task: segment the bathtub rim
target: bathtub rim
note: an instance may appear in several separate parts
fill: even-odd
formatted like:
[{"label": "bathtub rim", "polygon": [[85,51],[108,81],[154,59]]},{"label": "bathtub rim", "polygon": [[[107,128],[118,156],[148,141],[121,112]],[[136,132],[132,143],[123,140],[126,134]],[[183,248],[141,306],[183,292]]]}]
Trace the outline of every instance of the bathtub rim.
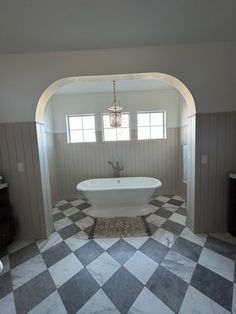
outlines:
[{"label": "bathtub rim", "polygon": [[[154,190],[161,187],[162,186],[162,182],[158,179],[151,177],[122,177],[120,178],[101,178],[91,179],[85,180],[77,184],[76,189],[82,192],[89,192],[108,191],[122,191],[127,190],[125,191],[132,190],[147,190],[152,189]],[[83,183],[90,181],[97,180],[111,180],[111,179],[115,180],[130,179],[135,179],[152,179],[154,184],[150,185],[138,186],[133,186],[127,187],[129,186],[123,187],[117,187],[113,186],[109,187],[83,187]]]}]

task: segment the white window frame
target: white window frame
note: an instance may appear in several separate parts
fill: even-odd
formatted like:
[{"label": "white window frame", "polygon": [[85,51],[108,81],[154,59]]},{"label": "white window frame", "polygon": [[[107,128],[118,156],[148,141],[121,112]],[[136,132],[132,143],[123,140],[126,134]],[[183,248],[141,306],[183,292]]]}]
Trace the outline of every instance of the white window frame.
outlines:
[{"label": "white window frame", "polygon": [[[164,110],[150,110],[148,111],[138,111],[136,115],[137,129],[137,140],[140,141],[148,141],[162,140],[167,138],[167,134],[166,117],[166,111]],[[148,139],[139,139],[138,136],[138,129],[143,127],[145,126],[138,126],[138,114],[146,114],[148,113],[149,115],[149,126],[147,126],[150,130],[150,135],[151,133],[151,129],[152,127],[163,126],[163,137],[161,138],[156,138],[152,139],[151,137]],[[151,114],[154,113],[162,113],[163,115],[163,124],[161,125],[151,125]]]},{"label": "white window frame", "polygon": [[128,118],[129,124],[128,128],[126,127],[119,127],[119,128],[123,128],[128,129],[129,133],[129,139],[125,140],[118,140],[117,137],[117,130],[118,128],[116,128],[116,140],[112,140],[112,141],[105,140],[104,131],[106,129],[114,129],[112,128],[105,128],[104,125],[103,116],[106,115],[110,115],[107,113],[101,113],[101,117],[102,131],[102,141],[105,142],[127,142],[131,140],[131,116],[130,112],[124,112],[121,114],[128,114]]},{"label": "white window frame", "polygon": [[[97,142],[96,133],[96,118],[94,113],[89,113],[91,114],[72,114],[66,115],[66,120],[67,138],[67,142],[70,144],[76,144],[91,143],[95,143]],[[83,117],[85,116],[93,116],[94,118],[94,129],[75,129],[71,129],[70,126],[70,118],[73,117]],[[81,130],[83,135],[83,141],[81,142],[71,142],[71,131],[75,131],[77,130]],[[92,141],[84,141],[84,130],[94,130],[95,132],[95,141],[91,142]],[[83,118],[82,120],[82,125],[83,123]]]}]

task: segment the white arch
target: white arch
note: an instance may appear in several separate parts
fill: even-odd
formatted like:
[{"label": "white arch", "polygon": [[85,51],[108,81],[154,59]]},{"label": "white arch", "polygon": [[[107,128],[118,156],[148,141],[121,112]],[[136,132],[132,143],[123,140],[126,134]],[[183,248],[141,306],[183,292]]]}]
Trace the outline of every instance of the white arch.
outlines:
[{"label": "white arch", "polygon": [[43,122],[43,113],[47,103],[51,96],[61,87],[70,83],[78,81],[94,81],[101,80],[99,81],[106,80],[123,80],[146,79],[156,79],[167,82],[178,90],[182,95],[184,97],[188,107],[188,114],[192,115],[196,113],[196,108],[194,100],[192,94],[182,81],[171,75],[162,73],[139,73],[137,74],[128,74],[108,75],[86,76],[72,77],[68,77],[60,79],[51,84],[43,93],[40,98],[37,105],[35,118],[36,122]]}]

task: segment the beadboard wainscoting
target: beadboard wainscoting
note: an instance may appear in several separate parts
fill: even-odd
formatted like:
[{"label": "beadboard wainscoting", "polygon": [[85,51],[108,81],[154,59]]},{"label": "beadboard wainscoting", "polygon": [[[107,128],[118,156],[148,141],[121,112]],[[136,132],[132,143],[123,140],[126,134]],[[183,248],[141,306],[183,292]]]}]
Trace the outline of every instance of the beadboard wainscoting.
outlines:
[{"label": "beadboard wainscoting", "polygon": [[228,200],[228,174],[231,172],[236,172],[236,112],[230,113],[219,113],[197,114],[196,127],[196,192],[195,207],[196,231],[223,232],[227,230],[227,226],[228,210],[227,206]]},{"label": "beadboard wainscoting", "polygon": [[145,140],[141,141],[135,140],[136,136],[136,130],[132,130],[132,140],[123,142],[103,142],[101,132],[97,132],[97,143],[83,143],[67,144],[67,137],[65,133],[57,133],[53,135],[47,132],[48,146],[53,148],[52,139],[55,138],[55,153],[52,149],[48,149],[49,156],[48,158],[50,167],[51,187],[54,195],[53,200],[60,194],[60,199],[71,198],[78,196],[78,192],[75,185],[84,180],[94,178],[104,178],[113,176],[112,168],[108,163],[109,160],[114,161],[118,160],[124,169],[121,173],[121,176],[146,176],[155,177],[161,180],[163,185],[158,191],[159,194],[172,195],[177,193],[177,186],[179,181],[179,177],[183,178],[180,165],[181,163],[180,128],[167,128],[167,138],[158,140]]},{"label": "beadboard wainscoting", "polygon": [[48,218],[45,213],[39,158],[39,151],[37,139],[36,124],[35,122],[24,123],[10,123],[0,124],[0,171],[6,181],[9,185],[10,200],[17,226],[17,239],[30,239],[45,238],[47,235],[47,226]]}]

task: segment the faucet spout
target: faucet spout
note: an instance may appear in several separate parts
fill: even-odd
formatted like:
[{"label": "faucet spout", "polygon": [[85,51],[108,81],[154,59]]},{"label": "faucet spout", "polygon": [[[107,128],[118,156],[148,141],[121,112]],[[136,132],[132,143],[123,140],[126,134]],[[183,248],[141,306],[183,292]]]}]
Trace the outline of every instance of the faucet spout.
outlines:
[{"label": "faucet spout", "polygon": [[116,161],[115,165],[114,166],[113,162],[109,161],[108,162],[111,166],[113,170],[114,176],[116,178],[120,177],[120,171],[124,170],[122,169],[124,168],[120,167],[119,161]]}]

